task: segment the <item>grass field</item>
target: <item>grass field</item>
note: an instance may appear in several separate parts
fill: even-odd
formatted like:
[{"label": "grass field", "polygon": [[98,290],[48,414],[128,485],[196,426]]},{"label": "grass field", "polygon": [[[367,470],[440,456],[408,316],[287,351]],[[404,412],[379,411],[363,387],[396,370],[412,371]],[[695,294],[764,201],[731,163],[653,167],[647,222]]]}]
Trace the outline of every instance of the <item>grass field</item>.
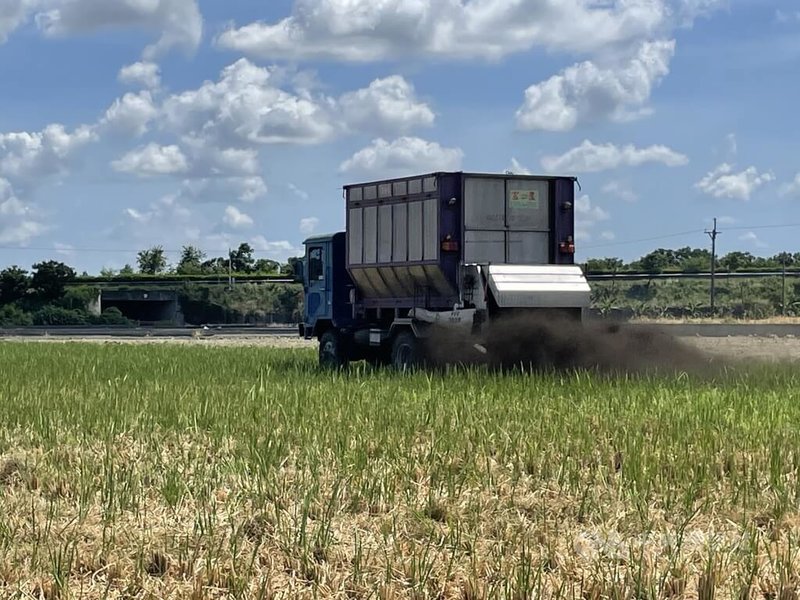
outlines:
[{"label": "grass field", "polygon": [[161,345],[33,344],[0,342],[0,595],[4,598],[588,598],[794,598],[800,570],[800,426],[799,378],[791,367],[763,366],[712,381],[686,377],[605,379],[587,374],[538,375],[468,372],[404,375],[356,369],[348,375],[317,373],[312,350]]}]

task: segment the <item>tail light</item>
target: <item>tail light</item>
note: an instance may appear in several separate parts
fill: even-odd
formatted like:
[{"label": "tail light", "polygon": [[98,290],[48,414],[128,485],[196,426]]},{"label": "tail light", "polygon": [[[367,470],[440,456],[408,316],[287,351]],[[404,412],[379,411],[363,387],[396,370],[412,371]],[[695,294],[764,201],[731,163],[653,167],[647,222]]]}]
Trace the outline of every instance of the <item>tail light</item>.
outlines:
[{"label": "tail light", "polygon": [[457,241],[452,240],[451,235],[447,235],[443,241],[442,240],[441,247],[442,251],[447,252],[453,252],[458,251],[459,246]]},{"label": "tail light", "polygon": [[560,242],[559,247],[561,252],[565,254],[575,254],[575,246],[574,241],[572,236],[568,236],[567,240]]}]

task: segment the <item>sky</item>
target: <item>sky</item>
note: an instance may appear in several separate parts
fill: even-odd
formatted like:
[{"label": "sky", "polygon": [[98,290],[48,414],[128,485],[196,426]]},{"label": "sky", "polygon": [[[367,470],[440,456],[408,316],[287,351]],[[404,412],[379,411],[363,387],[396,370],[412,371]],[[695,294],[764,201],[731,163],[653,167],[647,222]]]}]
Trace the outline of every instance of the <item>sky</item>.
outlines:
[{"label": "sky", "polygon": [[280,260],[300,254],[307,235],[344,229],[343,184],[443,170],[571,175],[578,177],[577,258],[616,256],[630,261],[657,247],[708,246],[713,217],[719,220],[718,252],[740,250],[762,255],[800,251],[800,130],[800,2],[796,0],[211,0],[0,0],[0,267],[56,258],[90,274],[135,264],[137,250],[160,244],[174,265],[184,244],[199,246],[210,258],[248,241],[258,257]]}]

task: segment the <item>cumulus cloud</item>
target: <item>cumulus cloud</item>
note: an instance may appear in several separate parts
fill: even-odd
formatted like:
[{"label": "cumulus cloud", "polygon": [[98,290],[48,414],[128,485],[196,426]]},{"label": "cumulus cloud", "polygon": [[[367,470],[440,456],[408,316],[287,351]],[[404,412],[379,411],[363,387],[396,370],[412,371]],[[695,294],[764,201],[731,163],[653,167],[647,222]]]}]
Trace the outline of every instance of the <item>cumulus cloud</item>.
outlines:
[{"label": "cumulus cloud", "polygon": [[644,148],[638,148],[632,145],[628,145],[621,147],[611,144],[597,145],[586,139],[582,144],[559,156],[545,156],[541,162],[544,169],[550,172],[596,172],[625,167],[639,166],[646,163],[658,163],[671,167],[683,166],[689,163],[687,157],[663,145],[654,145]]},{"label": "cumulus cloud", "polygon": [[669,73],[669,65],[674,53],[675,41],[665,41],[646,42],[640,45],[635,56],[622,65],[600,66],[590,60],[574,65],[545,81],[531,86],[526,90],[524,103],[516,113],[517,125],[524,130],[566,131],[584,123],[607,119],[624,122],[651,112],[646,105],[654,86]]},{"label": "cumulus cloud", "polygon": [[752,194],[758,189],[774,180],[774,176],[769,172],[761,173],[753,166],[737,173],[734,172],[734,167],[728,163],[724,163],[704,176],[700,181],[695,184],[696,188],[715,198],[727,198],[745,201],[750,199]]},{"label": "cumulus cloud", "polygon": [[0,177],[0,244],[13,245],[24,245],[34,238],[46,233],[50,228],[44,224],[33,206],[25,203],[16,196],[11,184],[8,180]]},{"label": "cumulus cloud", "polygon": [[230,227],[234,229],[243,229],[251,227],[254,223],[253,219],[248,214],[244,213],[234,206],[230,205],[226,207],[223,219],[223,222]]},{"label": "cumulus cloud", "polygon": [[206,82],[199,88],[171,96],[164,102],[165,126],[180,133],[191,133],[206,140],[225,146],[276,143],[315,143],[331,139],[335,130],[332,118],[324,102],[292,94],[277,87],[276,76],[270,69],[259,67],[243,58],[223,69],[217,82]]},{"label": "cumulus cloud", "polygon": [[310,196],[306,191],[301,189],[293,183],[289,183],[287,187],[299,198],[303,200],[308,200]]},{"label": "cumulus cloud", "polygon": [[600,3],[586,0],[552,1],[530,0],[442,0],[435,2],[416,0],[296,0],[291,16],[272,23],[260,21],[239,27],[231,27],[216,38],[217,46],[265,59],[289,59],[294,60],[318,58],[357,62],[373,61],[411,56],[436,56],[445,58],[494,60],[537,47],[555,51],[590,52],[632,40],[649,38],[670,24],[675,16],[670,9],[687,1],[651,0],[646,2],[621,0]]},{"label": "cumulus cloud", "polygon": [[302,253],[302,249],[294,247],[290,242],[285,240],[273,241],[268,240],[262,235],[251,238],[250,242],[255,250],[265,254],[271,258],[279,260],[284,260],[291,256],[296,256]]},{"label": "cumulus cloud", "polygon": [[30,181],[65,172],[73,159],[77,151],[98,138],[94,130],[91,126],[82,126],[69,133],[62,124],[51,124],[39,132],[22,132],[0,133],[0,174],[13,180]]},{"label": "cumulus cloud", "polygon": [[151,89],[158,88],[161,83],[160,69],[157,64],[150,62],[139,62],[122,67],[118,75],[118,80],[122,83],[126,85]]},{"label": "cumulus cloud", "polygon": [[576,199],[575,206],[575,228],[577,241],[590,241],[594,236],[594,231],[599,224],[610,219],[609,213],[597,205],[594,205],[588,195],[582,195]]},{"label": "cumulus cloud", "polygon": [[421,171],[434,171],[439,170],[448,171],[460,169],[464,153],[458,148],[445,148],[436,143],[413,137],[402,137],[390,142],[380,138],[376,139],[368,146],[360,150],[340,165],[341,172],[356,173],[365,176],[400,176]]},{"label": "cumulus cloud", "polygon": [[527,175],[531,174],[530,170],[519,162],[516,158],[512,157],[510,166],[507,170],[514,174]]},{"label": "cumulus cloud", "polygon": [[117,171],[136,174],[141,177],[170,174],[183,173],[188,170],[189,165],[186,157],[177,145],[161,146],[154,143],[150,143],[128,153],[120,159],[112,162],[112,166]]},{"label": "cumulus cloud", "polygon": [[343,119],[351,129],[379,133],[405,133],[413,128],[431,126],[435,118],[434,114],[428,106],[417,99],[414,87],[400,75],[375,80],[366,88],[345,94],[341,98],[339,103]]},{"label": "cumulus cloud", "polygon": [[101,120],[100,125],[110,131],[116,133],[131,136],[140,136],[146,133],[150,123],[158,116],[158,110],[149,91],[145,90],[137,94],[129,93],[118,99],[110,106]]},{"label": "cumulus cloud", "polygon": [[800,171],[791,183],[788,183],[781,186],[780,193],[783,196],[796,196],[800,197]]},{"label": "cumulus cloud", "polygon": [[267,195],[269,189],[261,176],[241,177],[185,179],[176,195],[182,201],[201,203],[228,203],[234,200],[250,203]]},{"label": "cumulus cloud", "polygon": [[317,228],[319,224],[319,219],[315,217],[308,217],[300,219],[299,229],[301,233],[308,235],[314,233]]},{"label": "cumulus cloud", "polygon": [[4,0],[0,8],[0,44],[5,43],[10,33],[25,22],[38,4],[38,0]]},{"label": "cumulus cloud", "polygon": [[761,240],[754,232],[750,231],[739,236],[739,240],[749,243],[753,245],[758,248],[766,248],[768,245]]},{"label": "cumulus cloud", "polygon": [[612,180],[605,184],[602,188],[603,193],[620,199],[626,202],[632,203],[638,201],[638,195],[633,191],[628,183],[615,180]]},{"label": "cumulus cloud", "polygon": [[191,53],[199,46],[203,31],[203,20],[196,0],[128,0],[120,3],[107,0],[41,0],[40,4],[47,8],[36,14],[36,22],[46,36],[62,36],[77,35],[102,30],[132,28],[160,33],[160,37],[157,42],[147,47],[142,55],[149,61],[173,48],[179,48]]}]

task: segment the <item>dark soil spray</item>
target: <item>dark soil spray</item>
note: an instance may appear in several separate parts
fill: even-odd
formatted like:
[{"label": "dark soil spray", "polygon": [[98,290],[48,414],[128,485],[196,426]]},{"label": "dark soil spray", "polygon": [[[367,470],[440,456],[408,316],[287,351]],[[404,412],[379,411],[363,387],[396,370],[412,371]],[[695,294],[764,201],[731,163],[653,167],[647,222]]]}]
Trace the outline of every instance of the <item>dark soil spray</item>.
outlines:
[{"label": "dark soil spray", "polygon": [[656,327],[588,321],[582,323],[565,318],[517,315],[493,320],[478,337],[439,328],[435,329],[425,343],[426,354],[432,367],[448,364],[483,365],[493,369],[558,370],[586,370],[609,374],[674,374],[711,375],[725,369],[721,360],[714,359]]}]

